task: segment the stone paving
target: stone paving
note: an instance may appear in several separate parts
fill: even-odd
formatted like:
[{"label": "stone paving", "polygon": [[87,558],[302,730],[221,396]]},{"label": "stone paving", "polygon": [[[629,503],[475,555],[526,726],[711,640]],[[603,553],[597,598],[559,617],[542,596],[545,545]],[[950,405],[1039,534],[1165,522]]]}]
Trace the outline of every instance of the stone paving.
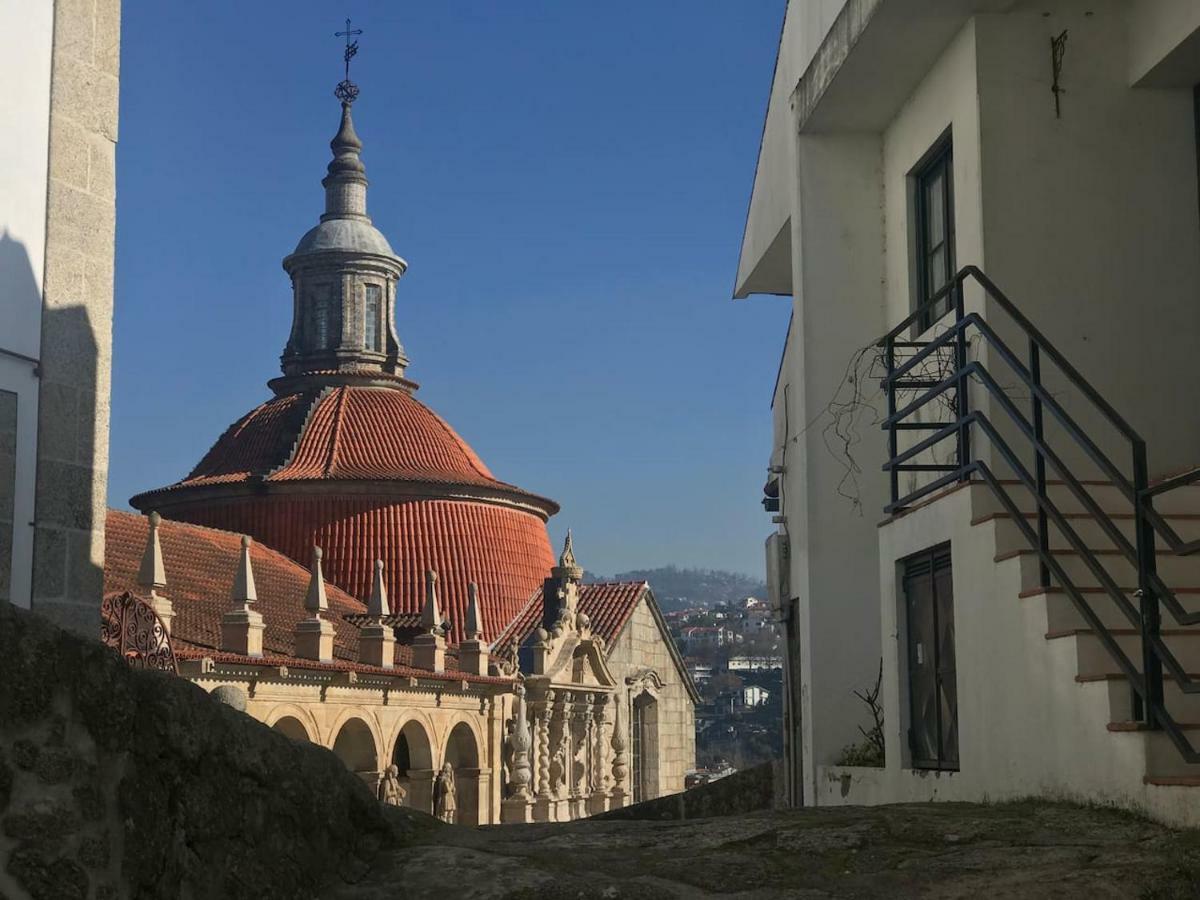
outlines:
[{"label": "stone paving", "polygon": [[989,805],[947,804],[766,812],[682,821],[584,821],[570,824],[464,828],[430,823],[416,827],[410,846],[394,851],[361,882],[327,894],[337,898],[612,898],[932,898],[1139,898],[1145,900],[1200,897],[1200,832],[1174,831],[1119,811],[1037,802]]}]

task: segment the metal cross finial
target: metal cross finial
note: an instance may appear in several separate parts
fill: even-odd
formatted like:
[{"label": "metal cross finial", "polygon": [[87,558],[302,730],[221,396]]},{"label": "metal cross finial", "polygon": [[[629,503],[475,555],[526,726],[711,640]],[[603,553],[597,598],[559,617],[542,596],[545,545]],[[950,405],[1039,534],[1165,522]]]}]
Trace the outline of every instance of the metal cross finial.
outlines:
[{"label": "metal cross finial", "polygon": [[335,90],[335,96],[345,104],[352,104],[359,94],[359,87],[349,79],[350,60],[358,53],[358,40],[351,41],[352,37],[363,34],[363,29],[351,29],[351,20],[346,18],[346,31],[335,32],[335,36],[344,37],[346,41],[344,53],[345,75],[344,80],[338,84]]}]

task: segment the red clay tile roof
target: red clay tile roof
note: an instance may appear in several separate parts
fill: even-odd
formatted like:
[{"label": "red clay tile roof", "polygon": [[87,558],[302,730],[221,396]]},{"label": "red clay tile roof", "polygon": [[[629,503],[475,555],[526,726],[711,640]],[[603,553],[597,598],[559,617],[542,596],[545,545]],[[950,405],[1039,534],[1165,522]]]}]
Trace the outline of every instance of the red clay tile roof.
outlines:
[{"label": "red clay tile roof", "polygon": [[300,562],[310,559],[313,545],[323,548],[325,577],[355,597],[369,597],[377,559],[384,559],[384,572],[392,609],[399,614],[420,612],[424,601],[426,569],[439,572],[439,598],[444,616],[452,622],[451,641],[463,640],[467,603],[467,584],[473,580],[479,586],[484,622],[484,637],[489,640],[517,616],[555,563],[544,523],[535,514],[505,506],[461,500],[377,498],[367,494],[275,494],[223,500],[198,498],[192,503],[161,506],[161,514],[237,533],[244,533]]},{"label": "red clay tile roof", "polygon": [[[593,634],[601,636],[609,647],[621,632],[639,601],[648,588],[647,582],[603,582],[580,585],[579,610],[589,617]],[[511,625],[496,639],[495,646],[501,647],[512,642],[514,638],[520,643],[540,624],[543,607],[543,595],[540,587]]]},{"label": "red clay tile roof", "polygon": [[[159,532],[168,587],[162,592],[173,602],[172,642],[179,656],[231,657],[220,652],[220,620],[230,606],[230,593],[240,549],[240,534],[163,519]],[[259,543],[251,544],[251,557],[258,598],[255,607],[264,618],[264,652],[271,664],[314,668],[322,664],[296,658],[293,637],[295,624],[309,615],[303,605],[310,577],[309,571],[284,555]],[[136,583],[149,525],[142,515],[109,509],[106,521],[104,594],[128,591],[142,595],[146,592]],[[357,662],[359,629],[343,616],[355,621],[366,612],[366,606],[331,583],[327,577],[328,617],[335,628],[335,668],[364,668]],[[412,647],[397,644],[395,660],[398,667],[412,666]],[[447,678],[460,678],[456,651],[447,653]],[[431,672],[413,669],[411,674],[421,677],[435,677]]]},{"label": "red clay tile roof", "polygon": [[[443,484],[467,484],[527,493],[496,479],[479,457],[441,417],[415,399],[409,391],[385,387],[341,386],[278,397],[261,405],[233,424],[185,479],[161,491],[262,479],[270,483],[303,480],[385,480]],[[537,498],[553,508],[552,502]]]}]

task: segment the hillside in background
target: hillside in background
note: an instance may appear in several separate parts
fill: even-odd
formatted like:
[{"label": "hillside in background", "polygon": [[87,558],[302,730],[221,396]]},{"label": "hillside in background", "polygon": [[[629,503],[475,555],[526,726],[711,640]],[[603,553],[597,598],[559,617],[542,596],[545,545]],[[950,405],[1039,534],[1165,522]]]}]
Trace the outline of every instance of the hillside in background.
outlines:
[{"label": "hillside in background", "polygon": [[648,581],[661,608],[666,611],[696,606],[710,607],[722,602],[736,600],[748,596],[766,598],[766,585],[762,580],[744,574],[725,571],[672,566],[624,572],[611,576],[602,576],[585,572],[584,580],[588,582],[613,580],[618,581]]}]

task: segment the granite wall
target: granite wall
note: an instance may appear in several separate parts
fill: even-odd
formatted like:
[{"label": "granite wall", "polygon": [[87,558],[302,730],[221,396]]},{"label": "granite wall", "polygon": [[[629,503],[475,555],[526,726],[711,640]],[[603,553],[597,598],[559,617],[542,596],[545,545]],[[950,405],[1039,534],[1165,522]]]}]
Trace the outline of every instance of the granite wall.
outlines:
[{"label": "granite wall", "polygon": [[10,900],[131,897],[296,898],[314,896],[327,887],[357,882],[381,852],[440,825],[429,816],[382,806],[330,751],[306,742],[295,742],[213,698],[194,685],[170,674],[134,670],[96,641],[79,638],[34,615],[0,603],[0,895]]},{"label": "granite wall", "polygon": [[102,579],[107,481],[115,220],[115,157],[118,115],[120,0],[55,0],[50,107],[50,126],[39,401],[32,604],[36,611],[84,635],[98,634]]},{"label": "granite wall", "polygon": [[641,690],[639,685],[629,683],[629,679],[638,680],[648,670],[652,670],[663,682],[662,688],[655,691],[655,715],[657,738],[655,776],[650,796],[661,796],[683,790],[685,774],[695,767],[695,738],[694,705],[683,675],[675,664],[670,651],[670,638],[659,625],[644,597],[636,607],[628,623],[615,640],[607,661],[621,688],[618,696],[622,697],[621,724],[626,731],[626,745],[631,754],[633,743],[630,731],[632,706]]}]

